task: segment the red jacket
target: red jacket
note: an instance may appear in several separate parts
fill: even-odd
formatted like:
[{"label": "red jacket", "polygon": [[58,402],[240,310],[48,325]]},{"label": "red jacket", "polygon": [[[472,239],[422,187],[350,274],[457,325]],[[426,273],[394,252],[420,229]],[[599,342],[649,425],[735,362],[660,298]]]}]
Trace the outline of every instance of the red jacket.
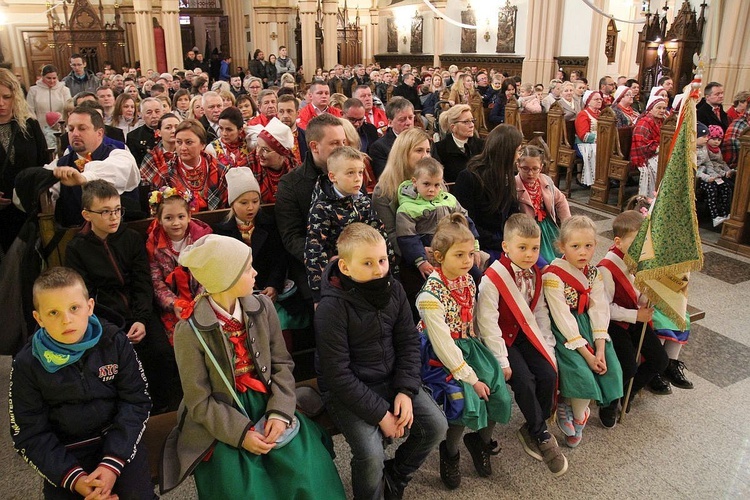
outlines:
[{"label": "red jacket", "polygon": [[[307,104],[299,113],[297,119],[297,126],[302,129],[306,129],[308,122],[317,115],[316,111],[312,104]],[[329,113],[337,117],[342,117],[342,113],[340,110],[329,105],[326,109],[325,112]]]}]

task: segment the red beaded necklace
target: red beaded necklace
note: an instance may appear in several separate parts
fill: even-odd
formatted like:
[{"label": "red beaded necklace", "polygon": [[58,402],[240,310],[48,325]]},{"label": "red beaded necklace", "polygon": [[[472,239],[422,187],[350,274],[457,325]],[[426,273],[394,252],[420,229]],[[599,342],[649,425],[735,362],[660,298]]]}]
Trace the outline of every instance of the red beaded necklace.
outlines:
[{"label": "red beaded necklace", "polygon": [[178,159],[178,172],[187,186],[194,191],[202,191],[205,185],[207,177],[207,170],[204,158],[201,157],[199,164],[193,168],[187,168],[181,159]]},{"label": "red beaded necklace", "polygon": [[437,267],[438,274],[448,290],[450,295],[459,307],[460,311],[460,318],[463,323],[470,323],[473,318],[473,300],[474,298],[470,287],[466,286],[461,287],[461,292],[457,289],[459,288],[453,289],[449,286],[450,282],[458,280],[448,280],[444,274],[441,267]]}]

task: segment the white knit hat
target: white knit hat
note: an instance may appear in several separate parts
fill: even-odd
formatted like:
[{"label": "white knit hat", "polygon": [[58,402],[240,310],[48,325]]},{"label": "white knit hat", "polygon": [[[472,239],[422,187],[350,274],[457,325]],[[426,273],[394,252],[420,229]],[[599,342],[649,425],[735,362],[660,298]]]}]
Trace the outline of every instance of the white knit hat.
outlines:
[{"label": "white knit hat", "polygon": [[614,95],[614,99],[613,103],[618,103],[621,99],[625,93],[627,91],[631,88],[623,85],[618,87]]},{"label": "white knit hat", "polygon": [[200,238],[193,244],[182,250],[178,259],[180,265],[188,267],[198,282],[204,286],[208,293],[221,293],[232,287],[238,280],[247,267],[252,252],[250,246],[235,238],[213,234],[209,234]]},{"label": "white knit hat", "polygon": [[294,145],[294,137],[290,128],[279,120],[278,118],[274,117],[268,123],[265,127],[259,125],[251,126],[246,129],[249,144],[253,144],[257,143],[257,138],[262,138],[274,151],[283,156],[291,156]]},{"label": "white knit hat", "polygon": [[597,90],[588,90],[583,94],[582,98],[583,106],[586,107],[593,96],[593,95],[597,93],[601,96],[603,97],[601,92]]},{"label": "white knit hat", "polygon": [[663,86],[655,86],[654,88],[653,86],[650,92],[650,97],[656,96],[659,92],[663,91],[667,92],[666,91]]},{"label": "white knit hat", "polygon": [[260,193],[260,187],[250,168],[246,167],[235,167],[229,169],[225,175],[228,188],[228,202],[230,206],[236,199],[245,193],[252,191]]},{"label": "white knit hat", "polygon": [[656,95],[651,95],[647,103],[647,105],[644,111],[644,114],[648,112],[659,102],[663,102],[668,105],[668,101],[666,98]]}]

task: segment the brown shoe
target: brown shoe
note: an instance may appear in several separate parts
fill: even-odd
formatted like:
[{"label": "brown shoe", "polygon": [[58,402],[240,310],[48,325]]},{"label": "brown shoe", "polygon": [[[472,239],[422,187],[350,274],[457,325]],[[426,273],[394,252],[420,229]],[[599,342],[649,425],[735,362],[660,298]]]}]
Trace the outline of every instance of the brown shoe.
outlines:
[{"label": "brown shoe", "polygon": [[543,461],[543,456],[540,450],[536,439],[530,436],[527,425],[525,424],[518,429],[517,436],[523,447],[525,452],[530,456],[535,459],[539,461]]},{"label": "brown shoe", "polygon": [[566,473],[568,468],[568,463],[567,459],[561,451],[554,436],[550,434],[548,439],[538,444],[539,449],[543,455],[543,459],[552,473],[554,477],[558,477]]}]

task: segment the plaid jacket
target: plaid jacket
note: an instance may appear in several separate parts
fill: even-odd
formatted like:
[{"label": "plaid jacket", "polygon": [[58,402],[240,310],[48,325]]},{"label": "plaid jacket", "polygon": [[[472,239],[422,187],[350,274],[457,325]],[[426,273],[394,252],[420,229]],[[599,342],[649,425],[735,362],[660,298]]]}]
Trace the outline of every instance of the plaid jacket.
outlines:
[{"label": "plaid jacket", "polygon": [[[228,196],[224,169],[218,164],[217,159],[202,151],[201,156],[206,167],[207,177],[203,187],[199,189],[190,188],[188,184],[179,173],[178,167],[180,160],[177,154],[160,164],[158,175],[152,176],[151,183],[153,188],[158,189],[164,186],[170,186],[192,192],[195,201],[193,211],[199,211],[223,209],[228,207],[227,195]],[[147,164],[144,160],[144,169]]]},{"label": "plaid jacket", "polygon": [[737,168],[737,164],[739,155],[740,147],[739,137],[747,130],[748,126],[750,126],[748,114],[746,114],[731,123],[726,131],[722,145],[722,150],[724,159],[730,168]]},{"label": "plaid jacket", "polygon": [[649,159],[656,155],[660,142],[660,130],[664,120],[658,120],[646,113],[639,118],[634,127],[632,138],[632,145],[630,155],[631,164],[636,167],[640,167],[645,165]]}]

